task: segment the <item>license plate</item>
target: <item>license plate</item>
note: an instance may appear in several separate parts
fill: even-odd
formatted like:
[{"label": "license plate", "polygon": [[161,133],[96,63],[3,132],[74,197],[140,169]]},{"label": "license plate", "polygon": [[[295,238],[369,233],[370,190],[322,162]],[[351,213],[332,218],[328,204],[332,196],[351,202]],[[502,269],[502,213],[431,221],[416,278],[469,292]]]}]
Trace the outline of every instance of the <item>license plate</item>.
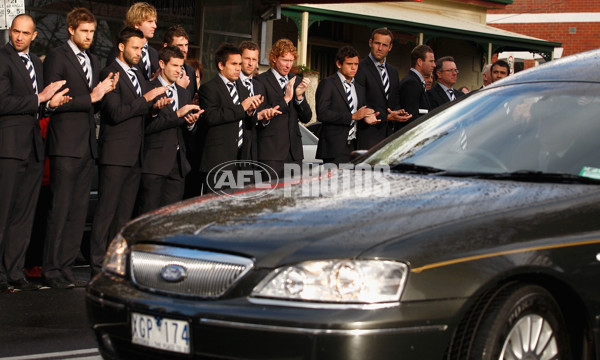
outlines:
[{"label": "license plate", "polygon": [[189,354],[190,350],[189,339],[190,339],[189,330],[189,323],[186,321],[170,319],[161,317],[137,313],[131,313],[132,343],[163,350]]}]

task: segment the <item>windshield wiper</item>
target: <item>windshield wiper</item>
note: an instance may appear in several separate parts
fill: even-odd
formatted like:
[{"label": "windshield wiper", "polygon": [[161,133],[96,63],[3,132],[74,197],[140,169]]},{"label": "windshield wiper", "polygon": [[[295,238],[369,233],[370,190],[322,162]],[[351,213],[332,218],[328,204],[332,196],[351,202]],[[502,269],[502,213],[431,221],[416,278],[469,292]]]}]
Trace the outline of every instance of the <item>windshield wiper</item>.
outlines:
[{"label": "windshield wiper", "polygon": [[444,172],[441,176],[462,177],[470,177],[484,179],[511,180],[530,182],[549,183],[564,183],[587,184],[600,184],[600,180],[566,173],[546,173],[541,171],[523,170],[513,172],[497,173],[462,172]]},{"label": "windshield wiper", "polygon": [[417,165],[413,163],[403,163],[405,162],[396,164],[390,166],[390,170],[394,171],[398,171],[403,173],[416,174],[431,174],[443,172],[446,170],[428,166]]}]

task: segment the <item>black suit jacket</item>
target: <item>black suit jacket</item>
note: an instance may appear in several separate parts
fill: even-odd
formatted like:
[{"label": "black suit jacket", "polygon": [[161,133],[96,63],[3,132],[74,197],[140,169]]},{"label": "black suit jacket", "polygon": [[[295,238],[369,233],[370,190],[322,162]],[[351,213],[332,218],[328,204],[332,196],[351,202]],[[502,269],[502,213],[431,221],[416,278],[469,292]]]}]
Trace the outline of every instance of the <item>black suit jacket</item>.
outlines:
[{"label": "black suit jacket", "polygon": [[[40,132],[39,117],[45,104],[38,105],[38,97],[35,93],[31,84],[31,80],[24,64],[17,52],[11,45],[7,45],[0,49],[0,158],[10,158],[22,160],[27,159],[32,148],[38,161],[42,161],[44,157],[43,141]],[[44,87],[42,63],[38,57],[30,52],[30,57],[35,69],[38,91],[42,91]]]},{"label": "black suit jacket", "polygon": [[[101,123],[99,139],[99,164],[106,165],[132,166],[138,161],[142,162],[141,153],[144,136],[144,119],[152,106],[152,102],[147,102],[143,96],[138,96],[127,74],[118,63],[115,61],[101,71],[100,77],[105,78],[110,72],[114,73],[119,72],[120,77],[115,89],[104,96],[101,111]],[[150,90],[150,85],[140,72],[136,70],[139,83],[143,94]]]},{"label": "black suit jacket", "polygon": [[[248,115],[241,105],[235,105],[227,87],[219,75],[202,85],[199,92],[200,107],[205,110],[202,116],[202,120],[206,125],[207,131],[200,166],[200,171],[209,172],[212,168],[225,162],[240,159],[247,160],[251,159],[252,133],[255,126],[255,118]],[[237,79],[236,86],[240,103],[249,96],[248,91],[241,81]],[[240,119],[243,121],[243,141],[240,158],[238,159],[238,136]]]},{"label": "black suit jacket", "polygon": [[[186,132],[189,132],[186,121],[183,117],[179,118],[170,103],[160,110],[158,116],[147,116],[146,119],[142,173],[146,173],[167,176],[173,167],[176,160],[180,165],[180,175],[183,177],[192,170],[186,156],[186,148],[184,138]],[[191,103],[191,97],[189,92],[176,84],[179,108]],[[163,86],[157,78],[151,82],[152,87],[158,87]]]},{"label": "black suit jacket", "polygon": [[[159,68],[159,64],[158,51],[150,45],[148,47],[148,52],[151,65],[151,73],[154,75]],[[106,61],[106,66],[108,66],[118,57],[119,51],[118,47],[116,44],[110,51]],[[137,67],[143,75],[146,80],[150,80],[147,75],[145,71],[143,71],[143,63],[141,57],[139,63]]]},{"label": "black suit jacket", "polygon": [[394,132],[411,122],[417,119],[421,115],[419,109],[423,109],[428,111],[431,110],[431,106],[427,97],[426,92],[419,77],[410,69],[400,83],[400,87],[399,98],[400,106],[413,116],[409,121],[402,123],[398,123],[394,128]]},{"label": "black suit jacket", "polygon": [[45,84],[47,85],[54,81],[67,80],[65,87],[69,88],[68,94],[73,99],[68,103],[59,107],[51,113],[47,136],[48,151],[50,156],[64,156],[80,158],[89,150],[93,158],[97,158],[98,154],[94,113],[99,109],[99,102],[97,108],[91,101],[90,92],[98,84],[100,69],[97,57],[86,50],[87,54],[91,61],[92,71],[92,87],[89,86],[82,67],[77,57],[69,45],[66,43],[61,46],[51,50],[48,54],[44,62]]},{"label": "black suit jacket", "polygon": [[[289,153],[294,161],[301,161],[303,157],[302,140],[298,122],[307,123],[312,119],[312,111],[305,97],[300,104],[297,104],[294,96],[290,103],[286,103],[283,92],[279,82],[270,69],[265,72],[256,76],[255,80],[261,83],[264,88],[264,107],[269,108],[279,105],[279,110],[283,113],[270,120],[269,125],[258,124],[257,128],[258,144],[258,160],[264,160],[285,161]],[[294,91],[302,80],[301,76],[297,75],[294,86]],[[288,74],[289,79],[296,75]]]},{"label": "black suit jacket", "polygon": [[[345,89],[337,73],[324,79],[319,83],[316,93],[316,106],[317,118],[322,124],[316,155],[320,159],[335,158],[343,154],[347,155],[347,140],[352,122],[352,117]],[[358,106],[356,110],[365,105],[365,101],[366,95],[364,87],[355,81],[355,87]],[[357,121],[357,126],[362,121]]]},{"label": "black suit jacket", "polygon": [[198,89],[196,79],[195,69],[190,65],[186,63],[184,63],[184,68],[187,75],[189,76],[190,82],[186,89],[191,95],[192,100],[194,96],[197,92],[198,94]]},{"label": "black suit jacket", "polygon": [[388,134],[387,109],[398,110],[400,107],[398,103],[399,81],[399,75],[397,70],[386,61],[386,67],[390,84],[389,95],[386,100],[383,84],[380,73],[370,57],[366,57],[359,63],[359,67],[354,80],[366,89],[366,105],[375,111],[380,113],[378,118],[382,121],[375,125],[369,125],[362,121],[359,123],[357,131],[358,149],[368,149],[384,139]]},{"label": "black suit jacket", "polygon": [[[450,100],[446,92],[438,83],[436,85],[426,92],[432,110],[450,101]],[[453,88],[456,99],[464,95],[462,92]]]}]

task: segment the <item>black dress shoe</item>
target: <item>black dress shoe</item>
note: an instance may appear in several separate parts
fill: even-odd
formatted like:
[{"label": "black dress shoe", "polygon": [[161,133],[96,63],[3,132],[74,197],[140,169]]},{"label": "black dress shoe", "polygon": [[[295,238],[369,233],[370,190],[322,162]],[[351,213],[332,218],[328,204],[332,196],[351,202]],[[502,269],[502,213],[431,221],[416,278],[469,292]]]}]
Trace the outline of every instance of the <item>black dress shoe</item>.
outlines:
[{"label": "black dress shoe", "polygon": [[14,286],[14,290],[19,291],[29,291],[38,290],[42,287],[40,285],[32,283],[23,278],[13,282],[9,282],[10,284]]},{"label": "black dress shoe", "polygon": [[70,289],[75,287],[75,285],[62,278],[52,278],[50,279],[44,279],[43,282],[45,286],[55,289]]},{"label": "black dress shoe", "polygon": [[86,287],[88,284],[88,282],[86,281],[75,279],[74,277],[66,275],[64,275],[63,278],[64,281],[68,283],[71,287]]},{"label": "black dress shoe", "polygon": [[4,281],[0,281],[0,292],[2,292],[12,290],[15,288],[7,283],[9,282]]}]

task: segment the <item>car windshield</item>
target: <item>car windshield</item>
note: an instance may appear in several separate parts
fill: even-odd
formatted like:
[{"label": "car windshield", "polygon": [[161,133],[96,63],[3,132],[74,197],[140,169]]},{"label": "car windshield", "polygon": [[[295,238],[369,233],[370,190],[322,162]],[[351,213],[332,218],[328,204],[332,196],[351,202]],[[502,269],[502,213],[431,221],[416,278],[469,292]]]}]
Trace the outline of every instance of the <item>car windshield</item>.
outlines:
[{"label": "car windshield", "polygon": [[491,174],[524,173],[564,174],[598,179],[600,175],[600,85],[591,83],[548,82],[511,85],[478,92],[391,139],[365,159],[365,163],[390,165],[392,169],[414,168],[435,169],[434,172]]}]

